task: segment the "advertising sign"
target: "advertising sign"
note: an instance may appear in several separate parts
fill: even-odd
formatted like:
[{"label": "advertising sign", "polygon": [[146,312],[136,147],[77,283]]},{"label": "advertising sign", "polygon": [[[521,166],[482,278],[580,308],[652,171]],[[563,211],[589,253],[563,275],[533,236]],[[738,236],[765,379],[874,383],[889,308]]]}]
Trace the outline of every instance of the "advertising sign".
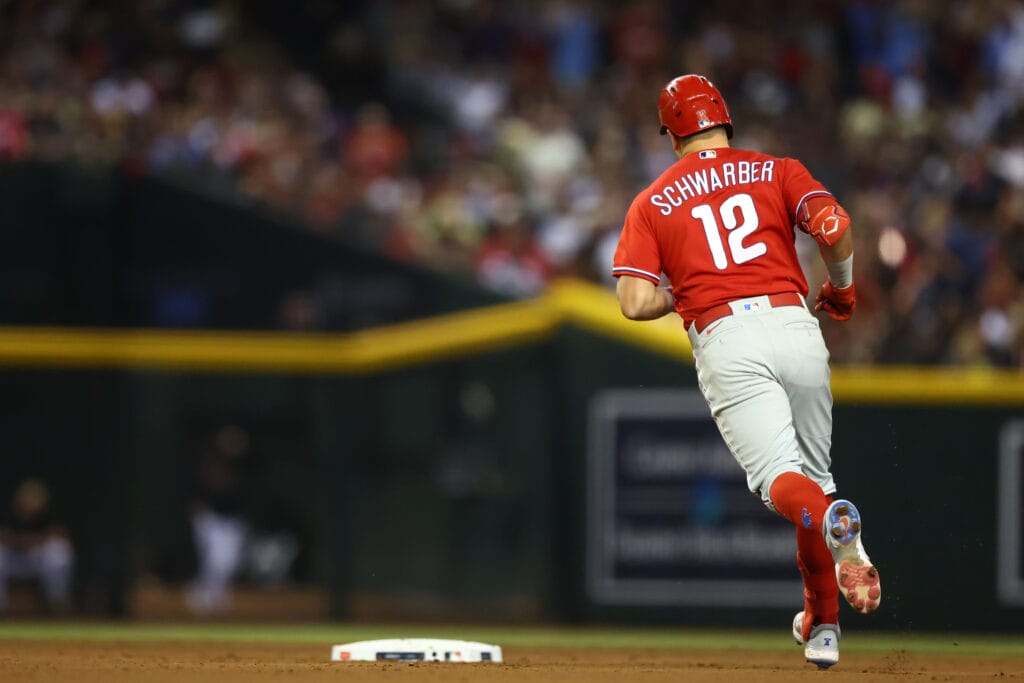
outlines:
[{"label": "advertising sign", "polygon": [[1024,495],[1024,420],[1015,420],[1005,424],[1001,432],[998,477],[999,492],[997,585],[1000,604],[1013,606],[1024,606],[1024,507],[1021,502]]},{"label": "advertising sign", "polygon": [[613,605],[798,606],[802,603],[802,583],[797,569],[795,533],[791,524],[765,507],[758,496],[748,491],[745,475],[725,445],[703,399],[696,390],[616,390],[599,394],[591,404],[588,443],[588,504],[587,581],[589,597],[597,603]]}]

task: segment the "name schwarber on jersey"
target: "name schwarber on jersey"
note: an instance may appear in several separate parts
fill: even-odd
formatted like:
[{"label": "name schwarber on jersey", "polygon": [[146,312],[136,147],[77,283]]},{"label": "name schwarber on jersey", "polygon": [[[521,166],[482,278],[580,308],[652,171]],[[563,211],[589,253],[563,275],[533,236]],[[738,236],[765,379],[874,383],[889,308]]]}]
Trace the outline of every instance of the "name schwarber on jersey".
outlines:
[{"label": "name schwarber on jersey", "polygon": [[[663,188],[660,194],[653,194],[650,199],[651,203],[659,208],[662,215],[668,216],[688,199],[736,185],[760,182],[771,182],[773,178],[774,160],[752,161],[726,162],[717,167],[713,166],[680,176],[674,183]],[[714,151],[710,150],[710,154],[701,151],[701,158],[715,158]]]}]

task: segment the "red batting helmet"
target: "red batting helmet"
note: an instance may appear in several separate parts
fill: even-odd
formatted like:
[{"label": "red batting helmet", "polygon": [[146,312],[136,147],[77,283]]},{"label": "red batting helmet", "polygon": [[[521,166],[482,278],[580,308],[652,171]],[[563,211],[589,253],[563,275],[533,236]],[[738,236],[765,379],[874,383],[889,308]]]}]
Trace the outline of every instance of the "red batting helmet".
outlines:
[{"label": "red batting helmet", "polygon": [[669,131],[678,137],[685,137],[719,125],[724,126],[730,139],[733,134],[732,120],[725,101],[718,89],[704,76],[692,74],[678,77],[669,82],[661,92],[658,104],[658,111],[661,124],[661,135]]}]

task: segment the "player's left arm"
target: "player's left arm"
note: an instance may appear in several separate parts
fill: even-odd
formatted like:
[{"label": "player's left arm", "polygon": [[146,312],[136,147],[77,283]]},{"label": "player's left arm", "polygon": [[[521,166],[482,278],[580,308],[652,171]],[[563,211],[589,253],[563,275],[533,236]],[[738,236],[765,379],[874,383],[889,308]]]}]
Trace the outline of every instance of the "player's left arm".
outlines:
[{"label": "player's left arm", "polygon": [[620,275],[616,285],[616,292],[623,315],[628,319],[639,321],[656,319],[674,311],[674,298],[670,289],[660,287],[646,278]]},{"label": "player's left arm", "polygon": [[612,275],[617,278],[616,292],[622,313],[627,319],[641,321],[659,318],[674,310],[674,300],[671,290],[659,287],[662,268],[659,243],[644,200],[645,192],[635,198],[626,215],[623,228],[613,260]]}]

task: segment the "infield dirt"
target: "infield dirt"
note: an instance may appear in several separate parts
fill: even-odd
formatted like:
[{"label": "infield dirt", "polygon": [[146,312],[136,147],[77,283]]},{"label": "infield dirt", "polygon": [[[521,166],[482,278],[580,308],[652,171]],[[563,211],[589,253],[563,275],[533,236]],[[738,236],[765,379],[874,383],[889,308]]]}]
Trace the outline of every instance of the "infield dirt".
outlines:
[{"label": "infield dirt", "polygon": [[912,654],[897,651],[885,655],[857,653],[843,654],[840,664],[825,673],[804,662],[798,645],[790,653],[719,650],[613,649],[534,649],[504,648],[505,664],[371,663],[330,663],[330,646],[192,642],[49,642],[11,639],[0,642],[0,681],[6,683],[70,681],[74,683],[132,683],[203,682],[231,683],[272,681],[349,683],[369,681],[456,682],[490,683],[507,681],[588,683],[665,681],[693,683],[736,681],[746,683],[807,680],[845,682],[1024,680],[1024,658],[959,657]]}]

